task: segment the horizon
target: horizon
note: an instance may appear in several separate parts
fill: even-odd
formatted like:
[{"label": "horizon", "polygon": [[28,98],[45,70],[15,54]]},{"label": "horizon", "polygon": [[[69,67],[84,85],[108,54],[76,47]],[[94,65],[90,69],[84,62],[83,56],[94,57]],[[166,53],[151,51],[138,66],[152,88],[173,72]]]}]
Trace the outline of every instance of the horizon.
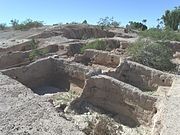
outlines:
[{"label": "horizon", "polygon": [[156,27],[157,23],[157,19],[162,17],[166,10],[172,10],[175,6],[179,6],[180,4],[178,0],[171,1],[167,1],[162,0],[156,1],[155,0],[147,1],[142,0],[136,1],[129,1],[131,0],[124,1],[120,1],[116,0],[112,1],[106,1],[98,0],[100,1],[90,0],[85,1],[81,0],[74,1],[72,0],[49,0],[43,1],[41,0],[37,1],[33,0],[29,1],[20,0],[16,1],[8,0],[2,0],[0,7],[0,23],[5,23],[9,26],[10,20],[15,19],[19,20],[21,22],[25,20],[30,18],[30,19],[39,21],[43,21],[45,25],[50,25],[59,23],[63,23],[63,24],[72,22],[76,22],[81,23],[85,20],[90,24],[96,25],[100,18],[109,17],[113,17],[115,21],[120,22],[120,26],[125,26],[129,21],[142,22],[143,18],[147,20],[146,26],[151,27]]}]

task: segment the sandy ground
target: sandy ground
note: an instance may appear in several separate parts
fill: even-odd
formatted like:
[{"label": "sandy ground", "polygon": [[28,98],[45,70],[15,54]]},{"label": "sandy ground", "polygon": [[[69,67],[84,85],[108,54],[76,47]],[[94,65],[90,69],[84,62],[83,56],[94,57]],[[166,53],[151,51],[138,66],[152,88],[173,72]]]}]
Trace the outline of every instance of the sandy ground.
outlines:
[{"label": "sandy ground", "polygon": [[55,110],[53,106],[47,99],[34,94],[31,90],[27,88],[23,85],[16,81],[8,77],[1,74],[0,75],[0,135],[61,135],[59,134],[66,135],[81,135],[85,134],[83,133],[77,129],[76,125],[75,125],[69,121],[68,121],[61,117],[59,115]]}]

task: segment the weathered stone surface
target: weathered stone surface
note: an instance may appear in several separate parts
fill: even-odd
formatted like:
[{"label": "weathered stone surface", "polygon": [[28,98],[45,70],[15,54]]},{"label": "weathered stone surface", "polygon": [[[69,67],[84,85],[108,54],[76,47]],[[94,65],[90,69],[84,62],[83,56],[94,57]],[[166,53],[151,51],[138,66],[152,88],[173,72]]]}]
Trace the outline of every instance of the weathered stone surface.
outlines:
[{"label": "weathered stone surface", "polygon": [[[17,66],[29,64],[30,63],[30,59],[29,55],[35,51],[33,50],[29,50],[31,51],[23,51],[25,52],[21,51],[8,53],[0,56],[0,69],[3,69]],[[58,46],[56,45],[51,45],[41,48],[35,49],[44,53],[44,57],[45,56],[49,53],[57,52],[58,50]]]},{"label": "weathered stone surface", "polygon": [[64,36],[71,39],[80,39],[95,38],[109,37],[113,37],[114,35],[114,33],[112,32],[110,32],[102,30],[99,28],[93,26],[81,25],[68,25],[62,28],[63,33],[63,37]]},{"label": "weathered stone surface", "polygon": [[30,37],[33,38],[48,38],[53,36],[57,36],[61,35],[67,38],[72,39],[80,39],[95,38],[110,37],[114,37],[115,34],[112,32],[105,31],[100,29],[100,28],[94,26],[86,25],[63,25],[65,26],[60,26],[51,28],[46,30],[43,32],[39,34],[37,34],[33,36]]},{"label": "weathered stone surface", "polygon": [[78,82],[82,85],[80,86],[83,87],[85,79],[93,75],[95,75],[101,73],[101,71],[100,70],[96,70],[92,68],[84,66],[84,65],[77,63],[73,63],[63,59],[48,58],[44,58],[34,62],[29,65],[21,67],[14,68],[1,71],[5,74],[19,81],[25,85],[33,89],[39,87],[46,85],[51,86],[55,86],[62,89],[66,89],[69,90],[70,86],[70,82],[71,80],[75,80],[77,84]]},{"label": "weathered stone surface", "polygon": [[1,41],[0,47],[0,51],[1,53],[0,55],[5,53],[9,52],[18,51],[25,51],[30,50],[32,46],[31,47],[32,40],[30,39],[24,39],[22,40],[18,40],[8,41],[4,42],[4,45]]},{"label": "weathered stone surface", "polygon": [[67,55],[70,56],[74,56],[74,54],[79,54],[81,49],[84,44],[80,42],[77,42],[73,43],[68,44],[67,48],[66,46],[67,51]]},{"label": "weathered stone surface", "polygon": [[117,79],[135,86],[141,89],[146,91],[151,90],[149,91],[156,90],[157,90],[158,86],[171,86],[172,83],[175,77],[175,75],[167,73],[154,69],[151,68],[135,62],[125,60],[118,66],[115,72],[111,72],[106,74],[116,78]]},{"label": "weathered stone surface", "polygon": [[153,135],[179,135],[180,131],[180,108],[180,91],[179,93],[180,85],[180,78],[178,75],[177,77],[174,81],[171,88],[167,94],[167,97],[165,98],[159,103],[158,112],[160,112],[158,116],[155,120],[155,125]]},{"label": "weathered stone surface", "polygon": [[85,62],[83,61],[88,62],[87,60],[89,60],[89,62],[96,64],[103,65],[107,66],[114,67],[118,66],[120,61],[120,56],[118,55],[116,55],[112,53],[105,51],[96,50],[92,49],[89,49],[85,50],[85,51],[83,55],[76,55],[75,57],[75,61],[78,62],[83,62],[81,63]]},{"label": "weathered stone surface", "polygon": [[83,133],[77,129],[75,125],[69,121],[66,120],[58,115],[53,106],[50,102],[47,101],[47,99],[34,95],[32,91],[24,86],[18,82],[4,75],[0,74],[0,134],[3,135],[18,135],[20,134],[47,135],[51,134],[56,135],[61,135],[59,134],[68,135],[83,135]]},{"label": "weathered stone surface", "polygon": [[173,50],[174,54],[176,52],[180,52],[180,42],[176,41],[171,41],[167,43],[169,47]]},{"label": "weathered stone surface", "polygon": [[157,100],[157,98],[143,93],[142,91],[137,88],[130,85],[117,80],[111,77],[109,77],[104,75],[100,75],[98,76],[94,76],[87,80],[86,84],[85,85],[84,90],[82,94],[81,99],[89,102],[104,109],[114,113],[122,114],[132,119],[138,124],[138,123],[147,125],[151,123],[151,119],[153,116],[155,112],[154,113],[155,104]]}]

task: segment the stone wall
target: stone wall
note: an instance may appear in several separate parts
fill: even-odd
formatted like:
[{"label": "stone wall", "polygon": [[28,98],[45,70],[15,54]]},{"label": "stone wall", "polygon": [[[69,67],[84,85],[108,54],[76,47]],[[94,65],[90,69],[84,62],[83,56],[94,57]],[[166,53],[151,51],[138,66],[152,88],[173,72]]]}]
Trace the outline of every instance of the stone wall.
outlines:
[{"label": "stone wall", "polygon": [[11,77],[12,78],[17,80],[28,87],[33,88],[38,87],[44,84],[49,82],[52,75],[52,60],[47,58],[42,60],[42,59],[30,64],[30,65],[25,66],[21,67],[14,68],[5,70],[2,71],[2,73]]},{"label": "stone wall", "polygon": [[70,25],[68,26],[68,25],[62,28],[63,34],[63,36],[68,38],[71,39],[81,39],[96,38],[110,37],[114,37],[115,34],[113,32],[109,32],[104,30],[101,30],[100,28],[92,26],[86,25]]},{"label": "stone wall", "polygon": [[91,103],[96,106],[100,107],[108,111],[119,114],[120,115],[122,114],[130,118],[138,124],[142,124],[146,125],[151,124],[151,119],[156,111],[155,105],[157,98],[143,93],[142,91],[135,87],[108,76],[104,75],[97,75],[99,76],[94,76],[87,80],[82,94],[80,99],[82,100],[80,101],[87,101]]},{"label": "stone wall", "polygon": [[[0,48],[0,52],[4,53],[16,51],[26,51],[31,49],[32,47],[31,42],[32,44],[32,40],[28,39],[24,39],[23,43],[22,40],[20,43],[16,43],[15,41],[14,45],[10,45],[9,47],[8,42],[6,46],[8,47]],[[11,44],[13,44],[12,42]]]},{"label": "stone wall", "polygon": [[72,81],[75,81],[75,83],[79,83],[79,84],[82,88],[84,85],[84,83],[85,79],[90,77],[94,75],[100,74],[101,72],[101,70],[97,69],[93,69],[92,67],[88,67],[79,63],[73,62],[69,62],[62,59],[54,59],[55,66],[54,67],[54,72],[57,74],[61,72],[68,74],[68,75]]},{"label": "stone wall", "polygon": [[160,71],[143,65],[135,62],[125,60],[117,67],[116,71],[107,73],[106,74],[124,82],[128,83],[141,89],[141,90],[148,91],[157,90],[158,86],[171,86],[172,83],[175,76],[175,75]]},{"label": "stone wall", "polygon": [[108,47],[108,48],[112,50],[113,49],[119,48],[122,49],[126,49],[128,47],[129,43],[127,41],[123,41],[111,38],[103,38],[105,39],[100,39],[106,42],[105,43]]},{"label": "stone wall", "polygon": [[9,67],[18,66],[20,64],[24,63],[28,63],[29,62],[28,55],[26,52],[16,52],[12,53],[8,53],[4,55],[0,56],[0,69],[11,68]]},{"label": "stone wall", "polygon": [[26,66],[20,67],[4,70],[2,72],[7,75],[17,80],[27,86],[33,89],[33,88],[38,87],[45,85],[52,85],[58,87],[64,87],[69,88],[70,82],[73,81],[82,87],[83,87],[85,79],[93,75],[95,75],[101,73],[101,70],[94,70],[93,68],[87,67],[81,64],[77,63],[73,63],[68,61],[64,59],[56,59],[51,57],[49,58],[44,58],[36,61]]},{"label": "stone wall", "polygon": [[[30,60],[29,62],[29,54],[34,51],[32,50],[24,52],[20,51],[14,52],[5,54],[1,56],[0,57],[0,69],[3,69],[17,66],[29,64]],[[50,45],[42,48],[36,49],[45,53],[44,54],[44,55],[50,53],[57,52],[58,50],[58,45]]]},{"label": "stone wall", "polygon": [[105,51],[96,50],[92,49],[89,49],[85,50],[85,51],[83,55],[79,55],[75,56],[75,61],[78,62],[87,62],[88,59],[89,61],[90,62],[94,64],[104,65],[106,66],[115,67],[119,65],[120,60],[120,56],[118,55],[116,55],[112,53]]},{"label": "stone wall", "polygon": [[74,56],[75,54],[79,54],[81,49],[84,44],[80,42],[75,42],[77,43],[72,43],[68,44],[67,48],[66,46],[67,54],[69,56]]}]

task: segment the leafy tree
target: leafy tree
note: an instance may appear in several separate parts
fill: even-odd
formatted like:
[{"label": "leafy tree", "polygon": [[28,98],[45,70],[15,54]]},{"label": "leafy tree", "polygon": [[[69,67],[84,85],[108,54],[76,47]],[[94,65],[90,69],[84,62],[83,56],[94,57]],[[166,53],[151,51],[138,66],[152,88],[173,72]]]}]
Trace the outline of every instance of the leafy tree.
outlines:
[{"label": "leafy tree", "polygon": [[180,25],[180,5],[179,7],[175,7],[175,9],[171,11],[170,10],[166,10],[164,16],[163,14],[162,19],[166,27],[169,27],[174,30],[178,30],[178,28]]}]

